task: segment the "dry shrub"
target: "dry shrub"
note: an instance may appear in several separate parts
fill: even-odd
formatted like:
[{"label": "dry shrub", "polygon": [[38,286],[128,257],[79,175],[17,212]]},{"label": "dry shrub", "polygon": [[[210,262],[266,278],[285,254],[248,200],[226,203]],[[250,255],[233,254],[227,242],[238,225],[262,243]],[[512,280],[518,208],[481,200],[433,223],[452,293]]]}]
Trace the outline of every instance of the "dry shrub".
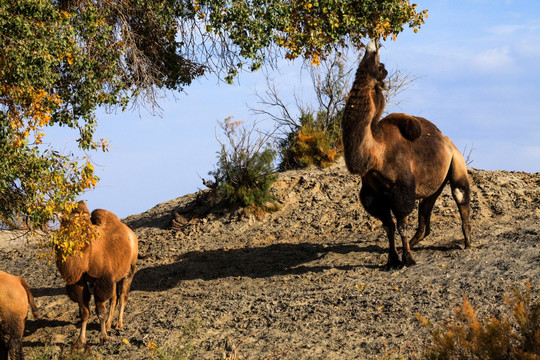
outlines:
[{"label": "dry shrub", "polygon": [[276,153],[271,146],[270,142],[271,134],[265,134],[255,128],[256,124],[249,128],[244,127],[242,122],[234,122],[228,117],[220,126],[225,134],[226,140],[218,140],[221,146],[216,169],[208,173],[216,179],[212,185],[218,189],[230,205],[246,208],[254,208],[265,212],[270,207],[266,204],[273,204],[276,200],[271,191],[271,185],[278,179],[275,172],[274,161]]},{"label": "dry shrub", "polygon": [[301,125],[297,130],[290,133],[287,138],[281,141],[281,154],[282,160],[279,166],[281,170],[285,170],[297,168],[304,168],[313,165],[323,168],[330,166],[342,155],[343,149],[341,137],[340,117],[336,117],[329,123],[323,120],[323,116],[319,114],[316,119],[312,113],[304,113],[301,118]]},{"label": "dry shrub", "polygon": [[[516,359],[535,360],[540,360],[540,302],[532,303],[531,298],[531,285],[527,284],[525,291],[521,293],[517,288],[513,289],[511,297],[504,299],[510,308],[512,317],[494,317],[479,319],[475,311],[465,297],[462,306],[455,309],[455,320],[441,325],[432,331],[432,343],[425,351],[423,358],[428,359],[446,360],[455,359],[510,360]],[[420,315],[416,315],[420,322],[427,326],[432,325]]]},{"label": "dry shrub", "polygon": [[317,165],[323,168],[328,167],[336,161],[338,153],[340,153],[341,147],[336,148],[332,140],[324,130],[311,129],[303,127],[298,134],[297,146],[299,159],[302,163],[310,165],[313,164]]}]

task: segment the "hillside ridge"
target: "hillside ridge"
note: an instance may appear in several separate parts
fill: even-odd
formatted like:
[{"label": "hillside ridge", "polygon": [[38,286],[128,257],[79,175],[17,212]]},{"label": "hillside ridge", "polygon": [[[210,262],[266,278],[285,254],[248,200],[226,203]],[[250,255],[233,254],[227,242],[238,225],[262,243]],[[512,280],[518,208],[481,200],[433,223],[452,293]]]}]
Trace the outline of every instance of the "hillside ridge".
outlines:
[{"label": "hillside ridge", "polygon": [[[521,172],[470,170],[472,185],[472,248],[464,251],[458,211],[447,187],[440,196],[433,211],[432,234],[413,250],[418,265],[385,272],[388,244],[380,223],[365,213],[359,201],[360,179],[348,173],[342,162],[327,169],[312,168],[281,173],[273,188],[281,209],[258,219],[237,209],[231,210],[215,202],[210,190],[204,190],[159,204],[145,212],[123,219],[139,236],[140,252],[151,257],[139,261],[124,319],[125,328],[111,331],[111,341],[102,347],[98,345],[99,327],[94,312],[91,317],[87,337],[93,352],[103,359],[149,359],[153,354],[147,343],[152,341],[161,349],[189,346],[186,350],[197,359],[223,359],[235,355],[243,359],[379,359],[390,353],[407,356],[419,353],[431,332],[416,320],[416,313],[437,323],[453,316],[453,310],[466,296],[481,315],[508,313],[503,298],[512,288],[530,282],[537,300],[540,283],[540,175]],[[37,250],[13,245],[0,247],[2,270],[22,276],[30,283],[44,319],[27,321],[24,345],[26,355],[47,346],[60,347],[76,340],[78,307],[65,296],[64,285],[55,268],[36,258]],[[411,236],[416,224],[416,216],[414,212],[409,221]],[[185,328],[197,324],[187,336]]]}]

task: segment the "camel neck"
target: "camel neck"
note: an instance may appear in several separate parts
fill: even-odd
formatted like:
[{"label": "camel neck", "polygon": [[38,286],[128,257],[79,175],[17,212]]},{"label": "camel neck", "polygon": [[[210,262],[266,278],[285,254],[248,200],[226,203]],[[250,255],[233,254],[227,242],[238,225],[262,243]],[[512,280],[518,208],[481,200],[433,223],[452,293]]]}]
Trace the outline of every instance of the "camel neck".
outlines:
[{"label": "camel neck", "polygon": [[351,90],[343,115],[342,128],[343,126],[343,140],[346,164],[351,172],[359,174],[363,176],[376,165],[376,155],[378,146],[377,140],[380,136],[380,132],[378,122],[384,107],[384,98],[379,90],[367,85],[363,84],[356,79]]},{"label": "camel neck", "polygon": [[56,263],[59,271],[66,284],[71,285],[75,283],[80,280],[83,274],[81,269],[85,268],[80,264],[83,264],[87,259],[79,254],[75,254],[66,258],[63,262],[59,256],[57,259]]}]

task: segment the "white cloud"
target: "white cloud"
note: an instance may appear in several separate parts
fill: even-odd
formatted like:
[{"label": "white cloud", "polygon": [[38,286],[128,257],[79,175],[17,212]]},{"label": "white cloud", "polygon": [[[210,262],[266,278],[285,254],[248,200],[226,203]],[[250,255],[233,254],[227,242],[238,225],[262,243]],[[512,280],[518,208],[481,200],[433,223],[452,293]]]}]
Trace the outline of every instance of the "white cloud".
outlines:
[{"label": "white cloud", "polygon": [[505,47],[489,49],[483,51],[477,54],[472,55],[472,60],[475,65],[479,68],[486,71],[503,70],[513,67],[514,63],[509,47]]},{"label": "white cloud", "polygon": [[487,32],[497,36],[505,36],[516,35],[523,36],[529,34],[536,34],[540,28],[540,22],[537,21],[519,24],[504,24],[491,27],[487,29]]},{"label": "white cloud", "polygon": [[539,162],[536,162],[536,164],[540,164],[540,146],[528,146],[524,148],[524,153],[527,158],[537,159]]},{"label": "white cloud", "polygon": [[513,25],[508,24],[504,25],[500,25],[489,28],[487,31],[493,35],[502,36],[514,35],[515,33],[522,32],[528,29],[528,26],[520,24],[518,25]]},{"label": "white cloud", "polygon": [[525,57],[529,57],[537,59],[540,55],[540,36],[536,39],[529,39],[520,41],[515,44],[515,48],[518,54]]}]

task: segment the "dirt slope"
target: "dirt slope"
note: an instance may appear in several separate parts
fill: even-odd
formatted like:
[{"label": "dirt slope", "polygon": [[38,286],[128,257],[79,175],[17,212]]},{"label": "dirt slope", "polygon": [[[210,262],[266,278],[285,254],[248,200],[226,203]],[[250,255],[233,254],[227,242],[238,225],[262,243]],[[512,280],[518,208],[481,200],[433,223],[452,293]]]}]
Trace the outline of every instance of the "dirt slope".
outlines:
[{"label": "dirt slope", "polygon": [[[273,189],[281,202],[281,210],[258,220],[212,205],[212,198],[206,190],[160,204],[144,213],[123,219],[139,236],[141,253],[151,255],[148,259],[140,260],[125,318],[125,329],[111,331],[111,341],[103,347],[98,346],[99,328],[96,316],[92,314],[88,337],[93,353],[104,359],[148,359],[152,354],[147,342],[155,342],[160,349],[185,343],[196,359],[221,359],[234,353],[242,359],[358,359],[379,358],[388,353],[408,355],[417,353],[430,333],[415,320],[418,313],[437,322],[451,317],[465,295],[482,314],[506,311],[503,298],[512,287],[530,281],[536,290],[540,288],[540,174],[470,170],[473,187],[472,203],[473,249],[463,250],[458,211],[447,188],[436,203],[432,220],[432,234],[414,250],[417,266],[391,271],[382,270],[387,258],[387,240],[379,223],[365,213],[358,199],[360,182],[340,164],[325,170],[313,169],[283,173]],[[56,269],[35,258],[35,251],[16,241],[7,242],[0,239],[0,269],[25,277],[32,286],[43,320],[28,320],[24,344],[26,355],[68,344],[77,337],[77,306],[68,299]],[[417,222],[414,214],[410,224]]]}]

